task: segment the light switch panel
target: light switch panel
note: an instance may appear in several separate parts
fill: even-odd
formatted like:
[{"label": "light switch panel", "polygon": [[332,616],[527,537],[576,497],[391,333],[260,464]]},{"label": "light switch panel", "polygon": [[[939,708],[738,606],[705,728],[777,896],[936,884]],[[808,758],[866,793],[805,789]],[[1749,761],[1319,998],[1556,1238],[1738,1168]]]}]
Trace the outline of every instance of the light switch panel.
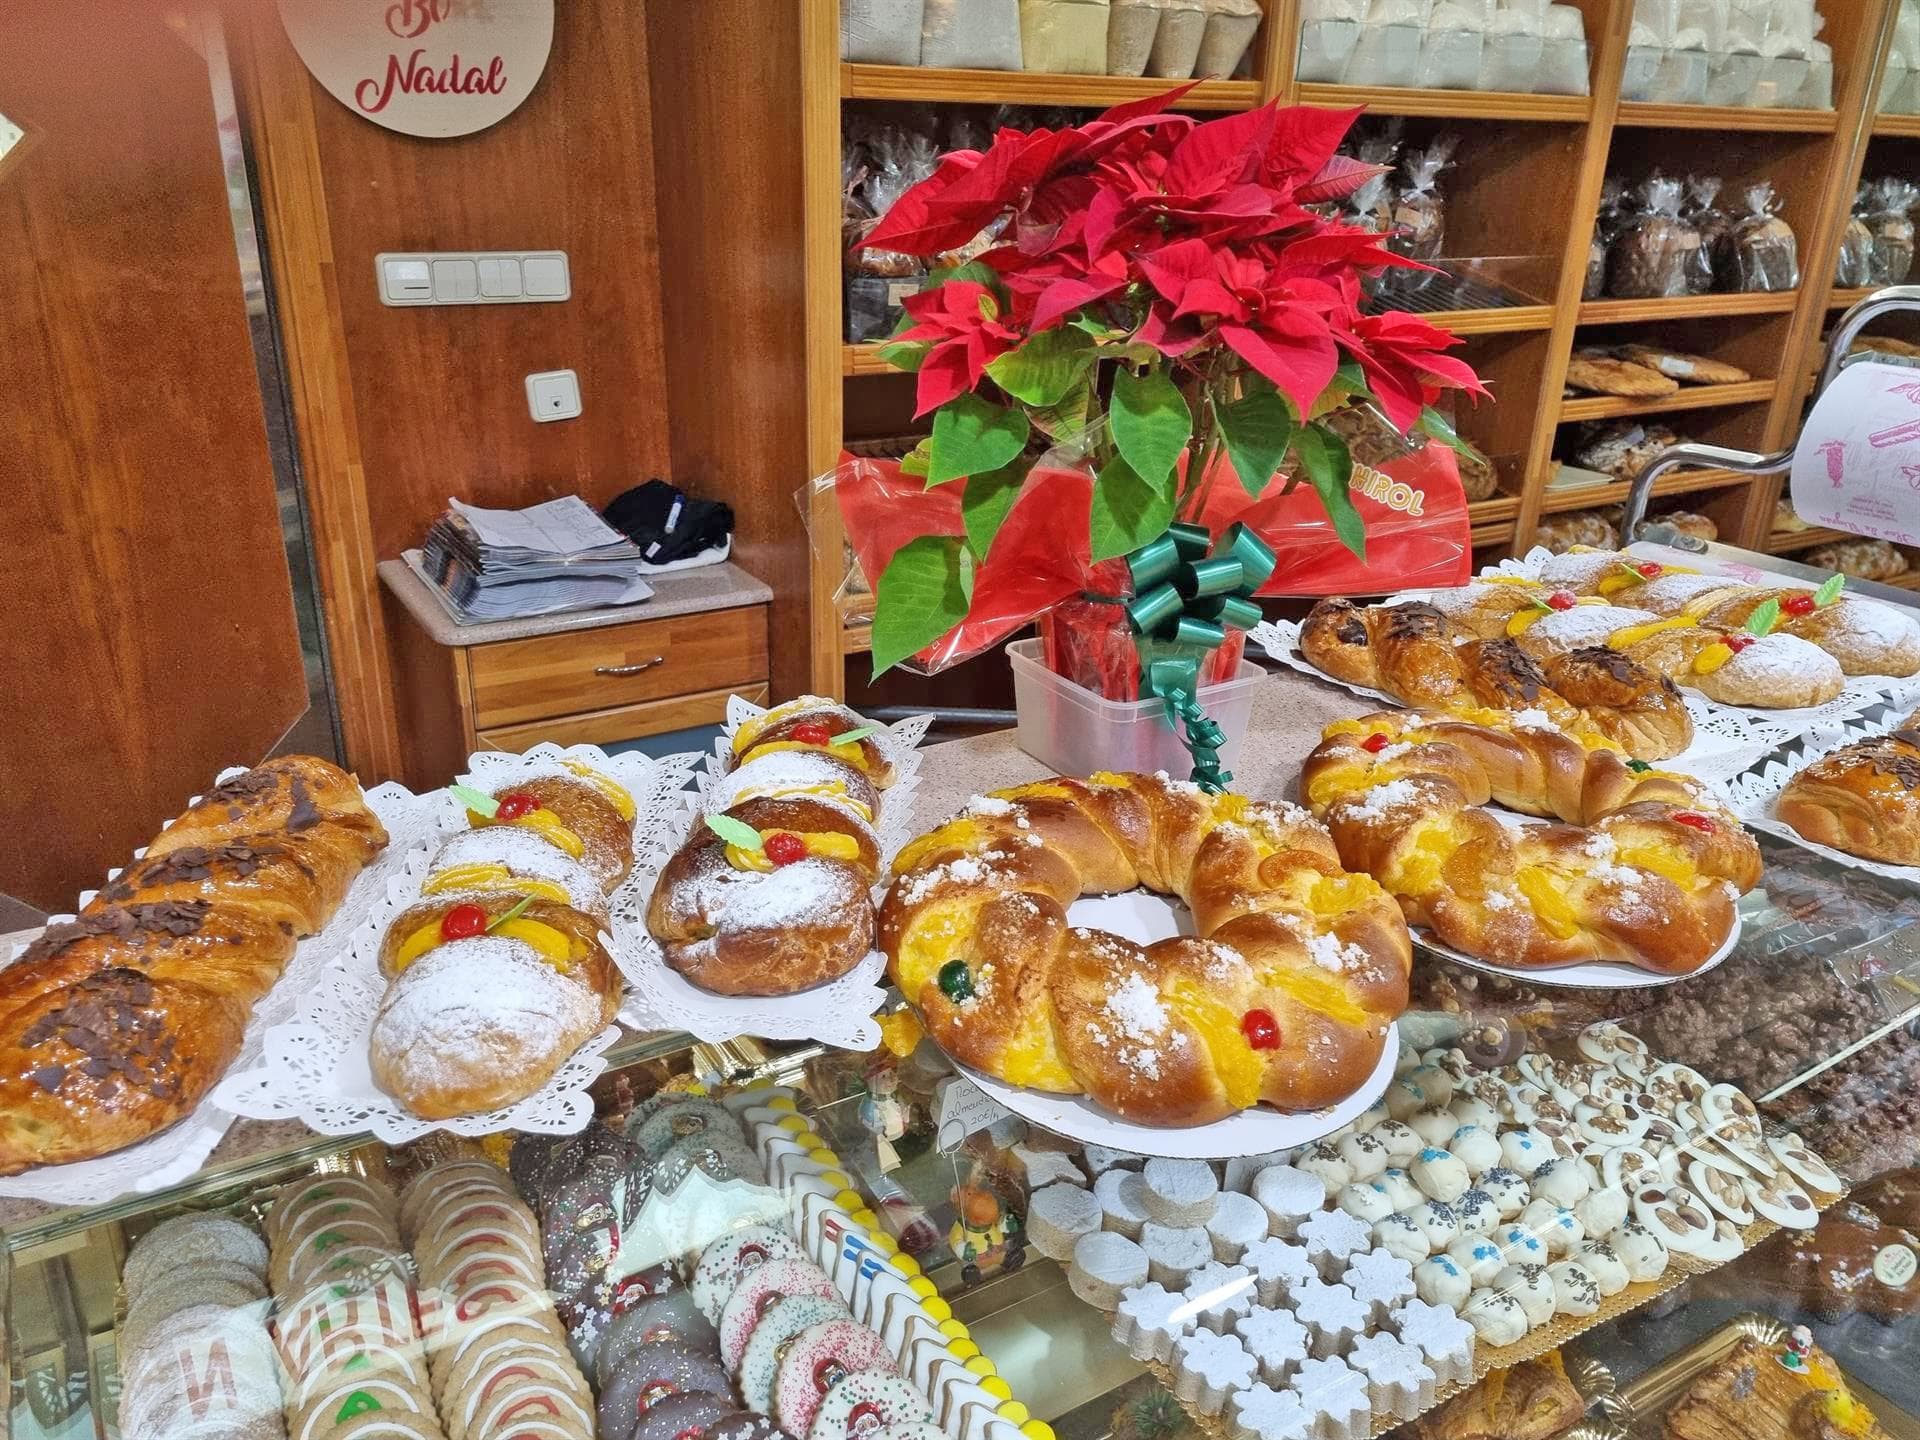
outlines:
[{"label": "light switch panel", "polygon": [[525,383],[530,412],[535,421],[546,422],[578,417],[583,412],[577,374],[570,369],[528,374]]},{"label": "light switch panel", "polygon": [[561,251],[532,252],[384,252],[376,256],[376,275],[381,301],[388,306],[555,303],[571,298],[570,269],[567,255]]}]

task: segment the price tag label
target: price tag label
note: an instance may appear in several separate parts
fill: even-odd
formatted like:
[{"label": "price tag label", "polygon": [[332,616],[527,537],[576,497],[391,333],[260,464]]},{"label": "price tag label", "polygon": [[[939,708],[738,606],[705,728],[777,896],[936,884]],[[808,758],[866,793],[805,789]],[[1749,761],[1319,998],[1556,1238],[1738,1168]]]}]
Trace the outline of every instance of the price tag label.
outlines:
[{"label": "price tag label", "polygon": [[1877,1280],[1891,1288],[1905,1289],[1920,1272],[1920,1257],[1908,1246],[1896,1244],[1884,1248],[1876,1254],[1872,1270]]},{"label": "price tag label", "polygon": [[937,1143],[942,1151],[957,1149],[969,1135],[989,1128],[1012,1114],[962,1075],[954,1075],[943,1079],[936,1089]]}]

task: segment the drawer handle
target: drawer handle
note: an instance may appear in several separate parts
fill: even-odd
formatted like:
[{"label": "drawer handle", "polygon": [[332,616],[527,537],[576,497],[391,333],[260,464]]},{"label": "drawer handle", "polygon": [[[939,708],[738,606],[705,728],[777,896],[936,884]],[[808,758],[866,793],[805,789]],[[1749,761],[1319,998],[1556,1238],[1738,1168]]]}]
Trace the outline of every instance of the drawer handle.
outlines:
[{"label": "drawer handle", "polygon": [[608,677],[625,677],[639,674],[663,663],[666,657],[662,655],[657,655],[649,659],[631,664],[611,666],[595,666],[595,674]]}]

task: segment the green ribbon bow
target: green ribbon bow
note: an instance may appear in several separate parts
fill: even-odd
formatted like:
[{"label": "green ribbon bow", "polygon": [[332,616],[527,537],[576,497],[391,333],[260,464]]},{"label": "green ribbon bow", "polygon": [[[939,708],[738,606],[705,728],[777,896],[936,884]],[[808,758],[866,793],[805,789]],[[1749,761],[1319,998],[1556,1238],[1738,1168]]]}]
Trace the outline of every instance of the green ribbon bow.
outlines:
[{"label": "green ribbon bow", "polygon": [[1236,523],[1225,532],[1215,548],[1205,527],[1178,522],[1160,537],[1126,556],[1135,596],[1125,606],[1142,659],[1142,695],[1162,698],[1169,724],[1183,729],[1184,741],[1193,758],[1192,780],[1211,793],[1219,793],[1233,777],[1221,768],[1219,750],[1225,736],[1204,711],[1197,698],[1200,664],[1206,653],[1224,643],[1229,629],[1247,630],[1259,622],[1262,613],[1252,597],[1273,571],[1278,561],[1273,549],[1244,524]]}]

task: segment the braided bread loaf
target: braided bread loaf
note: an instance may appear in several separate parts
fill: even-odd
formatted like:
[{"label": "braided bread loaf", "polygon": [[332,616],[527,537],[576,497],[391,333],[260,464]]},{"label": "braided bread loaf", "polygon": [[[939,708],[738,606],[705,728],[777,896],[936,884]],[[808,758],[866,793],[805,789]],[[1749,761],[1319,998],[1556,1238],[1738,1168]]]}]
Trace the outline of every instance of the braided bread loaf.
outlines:
[{"label": "braided bread loaf", "polygon": [[[1522,967],[1550,967],[1595,960],[1619,961],[1664,974],[1688,974],[1705,963],[1733,932],[1737,897],[1759,882],[1759,849],[1737,820],[1688,777],[1636,768],[1611,749],[1589,747],[1548,727],[1472,725],[1419,713],[1388,712],[1331,725],[1303,768],[1301,785],[1309,806],[1325,819],[1344,864],[1373,876],[1398,899],[1406,917],[1451,947],[1493,962]],[[1489,800],[1570,823],[1510,828],[1482,806]]]},{"label": "braided bread loaf", "polygon": [[[1344,873],[1327,834],[1296,806],[1206,794],[1192,784],[1137,774],[1100,774],[1087,781],[1060,778],[997,792],[903,849],[880,914],[880,939],[893,981],[920,1010],[932,1037],[961,1062],[1013,1084],[1089,1098],[1132,1121],[1159,1126],[1196,1126],[1263,1102],[1287,1111],[1324,1108],[1355,1092],[1380,1060],[1389,1022],[1406,1007],[1411,953],[1407,931],[1392,900],[1367,877]],[[1078,897],[1143,887],[1186,901],[1197,933],[1145,945],[1068,924],[1067,907]]]},{"label": "braided bread loaf", "polygon": [[[1301,627],[1300,646],[1308,661],[1334,678],[1385,693],[1407,704],[1459,712],[1493,710],[1540,711],[1561,727],[1596,733],[1622,745],[1637,759],[1656,760],[1679,754],[1693,742],[1692,720],[1676,687],[1666,677],[1602,646],[1536,657],[1505,636],[1470,639],[1440,606],[1419,602],[1388,606],[1362,606],[1341,598],[1319,602]],[[1521,587],[1482,585],[1493,603],[1525,595]]]}]

